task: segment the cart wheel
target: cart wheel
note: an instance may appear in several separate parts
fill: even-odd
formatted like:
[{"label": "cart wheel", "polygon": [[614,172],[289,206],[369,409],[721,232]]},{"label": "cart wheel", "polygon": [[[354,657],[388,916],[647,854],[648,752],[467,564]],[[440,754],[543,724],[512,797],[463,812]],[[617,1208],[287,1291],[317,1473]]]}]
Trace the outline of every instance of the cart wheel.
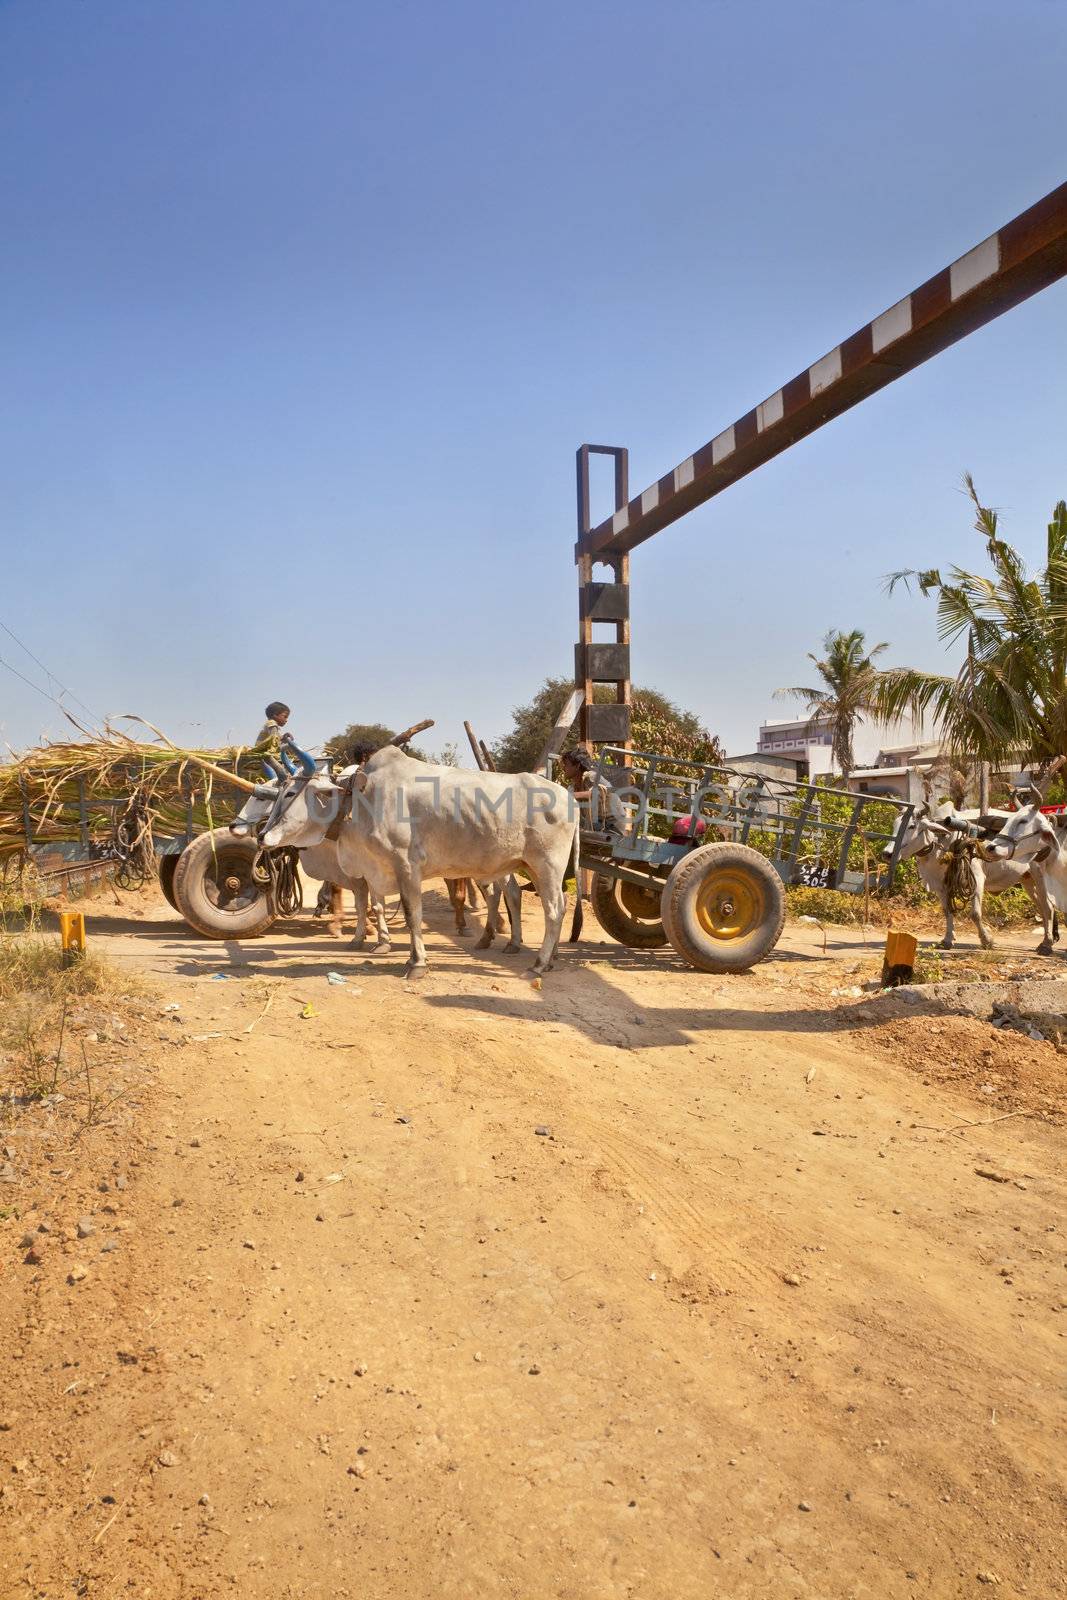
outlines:
[{"label": "cart wheel", "polygon": [[160,857],[158,863],[158,874],[160,886],[165,898],[174,910],[179,910],[174,891],[174,879],[181,852],[167,854]]},{"label": "cart wheel", "polygon": [[663,893],[663,925],[673,947],[686,961],[703,972],[724,973],[747,970],[771,952],[781,935],[785,911],[785,894],[781,878],[766,858],[748,847],[730,843],[715,843],[698,848],[679,862],[668,877]]},{"label": "cart wheel", "polygon": [[182,853],[174,873],[173,888],[176,907],[187,922],[198,932],[209,938],[236,939],[256,937],[267,931],[277,917],[266,888],[253,880],[251,868],[259,847],[254,840],[235,837],[226,827],[199,835]]},{"label": "cart wheel", "polygon": [[594,911],[603,930],[619,942],[634,948],[656,948],[667,945],[668,939],[661,916],[659,891],[595,873],[591,898]]}]

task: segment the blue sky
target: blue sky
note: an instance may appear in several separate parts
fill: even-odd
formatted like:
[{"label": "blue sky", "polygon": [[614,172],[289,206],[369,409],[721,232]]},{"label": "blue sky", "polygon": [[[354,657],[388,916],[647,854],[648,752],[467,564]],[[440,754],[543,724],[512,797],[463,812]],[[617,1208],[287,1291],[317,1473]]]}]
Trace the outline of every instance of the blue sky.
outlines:
[{"label": "blue sky", "polygon": [[[1063,180],[1064,7],[1055,0],[897,0],[892,4],[597,0],[409,0],[379,8],[337,0],[0,0],[0,204],[4,221],[0,409],[1,619],[98,714],[139,711],[184,743],[251,738],[268,697],[291,702],[295,732],[312,744],[351,720],[439,720],[430,745],[461,737],[463,717],[492,739],[547,673],[569,671],[575,634],[573,450],[583,440],[629,445],[633,488],[644,486],[841,339]],[[979,555],[958,481],[968,467],[1018,543],[1037,558],[1050,506],[1067,492],[1067,285],[1058,284],[848,414],[639,549],[633,559],[633,673],[698,711],[734,752],[751,749],[760,719],[790,714],[773,689],[808,677],[804,656],[832,626],[892,642],[887,660],[940,664],[930,607],[879,591],[887,569]],[[55,707],[0,669],[0,736],[18,748],[65,728]],[[0,657],[39,682],[41,671],[3,634]]]}]

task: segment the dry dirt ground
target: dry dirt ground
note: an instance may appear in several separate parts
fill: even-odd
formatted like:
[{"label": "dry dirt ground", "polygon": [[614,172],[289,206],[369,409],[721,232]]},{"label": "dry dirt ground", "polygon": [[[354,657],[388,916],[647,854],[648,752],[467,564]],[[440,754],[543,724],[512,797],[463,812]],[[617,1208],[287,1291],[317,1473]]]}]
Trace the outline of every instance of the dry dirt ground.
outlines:
[{"label": "dry dirt ground", "polygon": [[402,1600],[687,1600],[692,1597],[1054,1596],[1065,1584],[1063,1377],[1067,1315],[1062,1106],[1065,1058],[1048,1045],[930,1016],[854,1024],[848,988],[877,973],[880,957],[853,937],[790,927],[774,959],[740,979],[700,977],[668,954],[625,952],[596,931],[536,990],[512,960],[455,938],[443,895],[427,900],[431,977],[405,984],[401,955],[364,961],[305,919],[241,948],[199,941],[157,900],[90,906],[91,944],[152,985],[109,1022],[88,1004],[70,1024],[95,1071],[125,1073],[132,1083],[116,1112],[71,1135],[38,1109],[10,1129],[0,1237],[0,1596]]}]

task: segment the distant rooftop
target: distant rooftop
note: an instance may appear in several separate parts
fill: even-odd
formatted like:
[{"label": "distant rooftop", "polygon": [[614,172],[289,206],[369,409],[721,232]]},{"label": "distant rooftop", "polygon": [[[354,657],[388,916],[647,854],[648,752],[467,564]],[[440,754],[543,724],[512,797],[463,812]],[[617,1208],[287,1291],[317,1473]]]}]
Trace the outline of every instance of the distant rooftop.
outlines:
[{"label": "distant rooftop", "polygon": [[761,723],[761,728],[770,730],[803,727],[810,725],[821,725],[826,719],[817,713],[814,717],[802,716],[790,719],[772,720],[767,720]]},{"label": "distant rooftop", "polygon": [[941,755],[941,746],[938,741],[926,742],[914,740],[908,742],[894,745],[885,745],[881,747],[880,755],[891,755],[914,752],[921,757]]}]

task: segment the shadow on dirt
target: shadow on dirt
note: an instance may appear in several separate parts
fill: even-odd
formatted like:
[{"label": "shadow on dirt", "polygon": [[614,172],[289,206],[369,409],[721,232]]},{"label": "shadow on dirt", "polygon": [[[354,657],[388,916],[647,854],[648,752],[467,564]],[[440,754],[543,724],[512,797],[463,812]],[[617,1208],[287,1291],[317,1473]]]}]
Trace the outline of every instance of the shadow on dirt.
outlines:
[{"label": "shadow on dirt", "polygon": [[[738,1005],[732,997],[750,975],[703,975],[695,972],[669,947],[642,951],[611,942],[562,943],[556,968],[535,991],[529,981],[536,946],[530,942],[517,955],[505,955],[503,937],[485,951],[476,948],[482,920],[471,917],[466,937],[456,932],[447,898],[432,892],[425,903],[425,928],[435,936],[427,977],[411,987],[434,1009],[513,1022],[556,1022],[575,1029],[591,1042],[628,1050],[644,1050],[689,1043],[716,1032],[847,1034],[853,1026],[880,1027],[905,1017],[945,1016],[945,1005],[915,997],[905,1008],[898,1002],[853,1005],[831,998],[796,1008],[764,1008],[758,1001],[776,999],[764,989],[749,992],[756,1004]],[[180,975],[197,978],[257,976],[323,981],[329,973],[340,973],[353,989],[381,982],[403,983],[409,944],[404,927],[392,924],[392,952],[377,954],[350,946],[352,922],[341,939],[330,937],[325,922],[312,920],[310,910],[278,923],[268,936],[244,942],[202,939],[175,914],[162,919],[122,914],[121,909],[90,918],[93,933],[143,940]],[[879,945],[830,940],[825,949],[778,948],[759,971],[765,975],[815,968],[846,956],[876,956]],[[615,975],[687,978],[688,1003],[671,1005],[636,1003],[612,980]],[[448,992],[450,981],[460,976],[483,981],[485,992],[462,995]],[[942,958],[950,969],[953,956],[966,957],[963,949]]]},{"label": "shadow on dirt", "polygon": [[[643,1006],[640,1012],[598,973],[587,971],[575,973],[565,987],[550,991],[548,978],[543,1000],[502,993],[477,996],[428,993],[426,1002],[436,1009],[481,1014],[508,1021],[558,1021],[578,1028],[591,1042],[639,1050],[686,1044],[707,1033],[792,1034],[847,1034],[853,1026],[877,1026],[900,1020],[900,1014],[854,1016],[854,1009],[828,1001],[825,1009],[768,1009],[717,1004],[710,994],[708,1007],[667,1007]],[[907,1006],[907,1017],[945,1016],[944,1006],[920,1001]],[[737,980],[722,977],[708,981],[725,985]]]}]

